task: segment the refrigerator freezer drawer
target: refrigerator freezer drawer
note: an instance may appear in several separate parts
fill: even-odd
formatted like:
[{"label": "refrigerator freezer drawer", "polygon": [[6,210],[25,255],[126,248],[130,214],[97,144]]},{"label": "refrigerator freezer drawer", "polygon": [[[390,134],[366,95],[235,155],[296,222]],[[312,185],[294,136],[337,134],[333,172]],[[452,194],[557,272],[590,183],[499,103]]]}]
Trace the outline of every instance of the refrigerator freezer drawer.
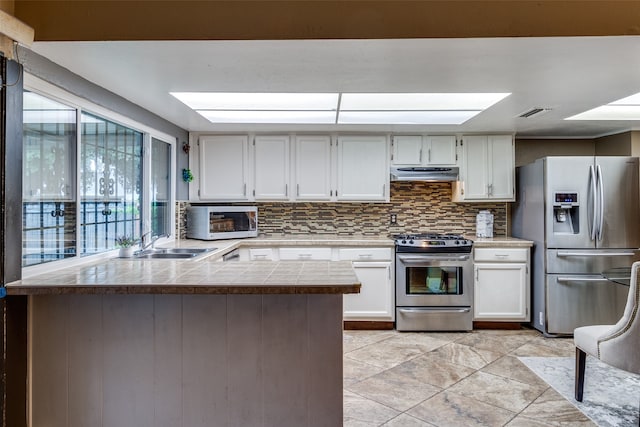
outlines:
[{"label": "refrigerator freezer drawer", "polygon": [[626,303],[629,287],[611,282],[597,275],[561,274],[559,275],[547,275],[546,311],[546,332],[551,335],[572,335],[575,328],[589,325],[608,324],[613,325],[622,317]]},{"label": "refrigerator freezer drawer", "polygon": [[606,270],[617,267],[629,267],[635,261],[640,260],[640,251],[637,249],[606,249],[601,250],[593,249],[549,249],[546,254],[547,255],[546,272],[550,274],[599,274]]}]

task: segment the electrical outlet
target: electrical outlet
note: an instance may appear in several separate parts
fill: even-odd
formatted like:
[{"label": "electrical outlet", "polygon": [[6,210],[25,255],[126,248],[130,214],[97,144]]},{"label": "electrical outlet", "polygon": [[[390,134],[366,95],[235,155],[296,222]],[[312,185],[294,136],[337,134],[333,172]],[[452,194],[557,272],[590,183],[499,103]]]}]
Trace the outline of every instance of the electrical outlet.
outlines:
[{"label": "electrical outlet", "polygon": [[397,224],[397,215],[395,214],[391,214],[390,217],[390,224]]}]

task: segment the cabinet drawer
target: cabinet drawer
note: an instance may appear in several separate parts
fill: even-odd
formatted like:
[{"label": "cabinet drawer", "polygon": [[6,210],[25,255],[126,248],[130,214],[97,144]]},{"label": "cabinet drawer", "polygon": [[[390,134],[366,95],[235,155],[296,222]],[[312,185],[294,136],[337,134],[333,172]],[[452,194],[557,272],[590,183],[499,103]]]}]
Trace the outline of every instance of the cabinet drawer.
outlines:
[{"label": "cabinet drawer", "polygon": [[274,257],[272,248],[249,248],[249,259],[252,261],[267,260],[272,261]]},{"label": "cabinet drawer", "polygon": [[477,262],[526,262],[528,258],[527,259],[529,248],[476,248],[474,251],[474,261]]},{"label": "cabinet drawer", "polygon": [[279,252],[280,256],[280,260],[331,260],[331,255],[332,251],[330,247],[323,248],[280,248]]},{"label": "cabinet drawer", "polygon": [[360,261],[390,261],[392,257],[392,250],[389,248],[339,248],[339,260]]}]

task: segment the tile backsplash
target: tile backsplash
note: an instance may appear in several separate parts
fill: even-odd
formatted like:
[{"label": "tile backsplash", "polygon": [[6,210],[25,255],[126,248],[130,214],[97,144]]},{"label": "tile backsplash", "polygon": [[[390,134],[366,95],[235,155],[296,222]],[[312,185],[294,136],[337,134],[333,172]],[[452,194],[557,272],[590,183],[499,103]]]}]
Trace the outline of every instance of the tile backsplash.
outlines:
[{"label": "tile backsplash", "polygon": [[[403,232],[427,232],[475,234],[476,214],[481,210],[489,210],[494,216],[494,236],[506,236],[507,226],[507,203],[455,203],[451,201],[451,185],[447,183],[403,182],[392,182],[390,203],[337,203],[315,202],[310,203],[270,202],[257,202],[251,204],[259,207],[259,232],[261,236],[274,237],[285,235],[297,235],[320,234],[343,235],[386,236]],[[177,213],[176,235],[185,238],[186,212],[187,202],[178,202]],[[397,224],[391,224],[390,220],[392,214],[396,214]]]}]

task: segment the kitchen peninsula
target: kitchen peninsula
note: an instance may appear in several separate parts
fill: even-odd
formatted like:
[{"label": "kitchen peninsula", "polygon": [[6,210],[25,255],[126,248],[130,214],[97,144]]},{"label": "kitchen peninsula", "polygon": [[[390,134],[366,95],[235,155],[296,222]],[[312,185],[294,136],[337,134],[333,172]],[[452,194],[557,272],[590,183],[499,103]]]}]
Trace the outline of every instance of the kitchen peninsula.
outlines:
[{"label": "kitchen peninsula", "polygon": [[84,425],[99,426],[208,426],[265,425],[292,426],[341,425],[342,418],[342,294],[359,292],[360,285],[349,261],[238,262],[224,263],[211,258],[194,261],[114,259],[71,267],[7,284],[8,295],[29,295],[29,364],[30,424],[56,426]]}]

